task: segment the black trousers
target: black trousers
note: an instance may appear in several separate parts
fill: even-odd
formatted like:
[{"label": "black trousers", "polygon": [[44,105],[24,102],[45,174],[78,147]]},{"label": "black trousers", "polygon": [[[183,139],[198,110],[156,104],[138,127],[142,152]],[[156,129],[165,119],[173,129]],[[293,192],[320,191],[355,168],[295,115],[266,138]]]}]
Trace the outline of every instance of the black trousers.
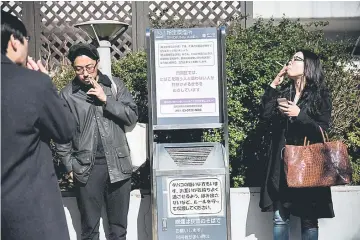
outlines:
[{"label": "black trousers", "polygon": [[81,217],[81,227],[82,229],[81,240],[99,240],[99,226],[102,206],[105,204],[105,208],[107,213],[109,228],[109,240],[126,240],[127,226],[127,218],[129,206],[131,186],[131,178],[115,183],[110,183],[107,165],[105,164],[98,165],[94,165],[87,183],[85,185],[76,181],[78,194],[77,195],[77,202]]}]

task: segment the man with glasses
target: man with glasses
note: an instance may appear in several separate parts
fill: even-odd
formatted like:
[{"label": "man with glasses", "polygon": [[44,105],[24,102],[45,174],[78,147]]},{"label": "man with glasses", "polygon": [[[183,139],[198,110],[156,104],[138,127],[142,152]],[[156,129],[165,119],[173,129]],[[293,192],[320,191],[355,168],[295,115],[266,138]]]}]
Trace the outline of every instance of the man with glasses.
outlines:
[{"label": "man with glasses", "polygon": [[109,239],[126,240],[127,217],[130,199],[132,166],[126,138],[124,131],[124,125],[129,126],[136,123],[138,115],[136,106],[128,90],[120,79],[113,77],[114,86],[109,78],[98,70],[99,60],[99,55],[95,46],[87,44],[77,44],[70,48],[68,57],[72,64],[77,77],[61,91],[61,97],[65,99],[76,119],[78,124],[74,139],[70,144],[56,144],[57,152],[74,181],[77,191],[77,201],[81,216],[82,235],[80,239],[99,239],[99,224],[102,205],[106,208],[109,226]]},{"label": "man with glasses", "polygon": [[36,62],[28,57],[28,40],[27,31],[23,23],[16,17],[1,10],[1,239],[5,240],[36,239],[69,240],[69,235],[57,177],[54,168],[51,151],[49,147],[51,139],[60,143],[67,143],[72,139],[76,126],[76,122],[65,101],[61,100],[46,71],[40,61]]}]

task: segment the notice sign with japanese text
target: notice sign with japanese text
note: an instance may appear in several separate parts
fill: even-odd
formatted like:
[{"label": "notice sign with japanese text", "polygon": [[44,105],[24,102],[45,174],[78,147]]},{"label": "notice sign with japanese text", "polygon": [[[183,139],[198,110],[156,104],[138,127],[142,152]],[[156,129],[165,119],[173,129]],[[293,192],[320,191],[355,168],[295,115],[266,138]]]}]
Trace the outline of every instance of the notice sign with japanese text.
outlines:
[{"label": "notice sign with japanese text", "polygon": [[217,32],[216,28],[197,28],[193,29],[158,29],[154,30],[155,42],[154,42],[156,87],[157,119],[173,118],[218,117],[219,115],[219,78],[218,55],[218,45]]},{"label": "notice sign with japanese text", "polygon": [[169,205],[168,203],[170,217],[185,215],[214,215],[219,216],[223,214],[223,190],[222,185],[221,178],[211,177],[204,178],[198,178],[176,179],[168,179],[168,187]]}]

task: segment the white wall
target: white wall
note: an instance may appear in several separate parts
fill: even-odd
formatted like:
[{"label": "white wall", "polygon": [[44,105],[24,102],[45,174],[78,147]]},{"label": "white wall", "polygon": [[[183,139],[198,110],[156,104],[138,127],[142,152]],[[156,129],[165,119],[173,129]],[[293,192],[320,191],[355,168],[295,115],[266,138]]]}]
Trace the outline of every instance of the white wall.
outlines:
[{"label": "white wall", "polygon": [[[238,188],[236,189],[231,189],[231,206],[232,240],[240,240],[244,239],[249,240],[267,240],[272,239],[272,213],[262,213],[258,207],[259,199],[259,188]],[[346,187],[332,187],[332,193],[335,213],[336,217],[332,219],[320,219],[319,224],[320,229],[319,240],[360,240],[360,186]],[[145,194],[143,198],[138,190],[131,193],[131,200],[128,218],[128,231],[127,240],[151,240],[151,219],[150,196]],[[80,218],[75,198],[63,198],[63,199],[71,240],[75,240],[80,239]],[[300,222],[298,218],[292,216],[291,221],[292,234],[291,239],[296,240],[300,239]],[[105,234],[103,230],[103,224],[101,220],[101,233],[100,240],[105,240]]]},{"label": "white wall", "polygon": [[253,1],[253,15],[255,18],[258,17],[268,18],[272,17],[277,18],[282,18],[283,14],[290,18],[341,18],[360,17],[360,1]]}]

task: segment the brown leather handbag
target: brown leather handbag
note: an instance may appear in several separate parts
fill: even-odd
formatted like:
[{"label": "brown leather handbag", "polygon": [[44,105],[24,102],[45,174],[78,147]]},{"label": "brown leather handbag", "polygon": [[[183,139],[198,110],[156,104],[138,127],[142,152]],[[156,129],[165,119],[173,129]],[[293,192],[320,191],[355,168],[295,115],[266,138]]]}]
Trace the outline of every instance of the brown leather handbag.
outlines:
[{"label": "brown leather handbag", "polygon": [[324,132],[320,126],[323,139],[323,143],[308,144],[306,137],[305,137],[303,146],[285,145],[284,154],[284,164],[288,187],[295,188],[320,187],[325,187],[349,184],[351,180],[352,171],[346,145],[340,141],[329,141],[327,134],[326,135],[327,139],[325,139]]}]

